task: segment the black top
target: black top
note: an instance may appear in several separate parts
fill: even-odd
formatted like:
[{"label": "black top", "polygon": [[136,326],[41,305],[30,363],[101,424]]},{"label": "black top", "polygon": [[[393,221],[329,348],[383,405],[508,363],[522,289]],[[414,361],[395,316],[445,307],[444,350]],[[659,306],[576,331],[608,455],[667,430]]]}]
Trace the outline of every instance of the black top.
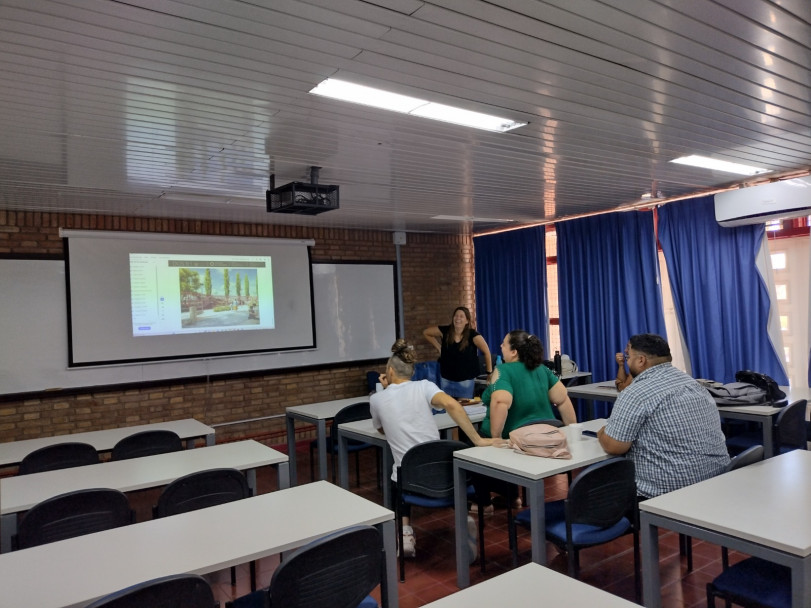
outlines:
[{"label": "black top", "polygon": [[470,329],[470,339],[467,347],[463,350],[459,348],[459,342],[449,347],[446,343],[447,333],[453,329],[451,325],[438,326],[442,334],[440,358],[439,359],[441,376],[447,380],[458,382],[472,379],[478,376],[480,371],[480,364],[478,356],[478,349],[473,342],[474,338],[480,334],[474,329]]}]

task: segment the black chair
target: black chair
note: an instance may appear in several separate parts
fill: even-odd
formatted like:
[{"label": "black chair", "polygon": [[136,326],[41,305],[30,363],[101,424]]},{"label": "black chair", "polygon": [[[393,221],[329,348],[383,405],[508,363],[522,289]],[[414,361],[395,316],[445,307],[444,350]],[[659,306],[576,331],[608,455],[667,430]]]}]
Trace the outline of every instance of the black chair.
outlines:
[{"label": "black chair", "polygon": [[258,591],[226,603],[226,608],[376,608],[378,604],[369,594],[382,580],[384,565],[382,540],[377,529],[370,526],[360,526],[347,529],[317,540],[297,550],[274,571],[269,589]]},{"label": "black chair", "polygon": [[[326,449],[332,458],[332,479],[335,483],[336,475],[336,464],[339,445],[337,434],[339,424],[369,419],[371,418],[369,401],[349,405],[341,409],[334,417],[326,443]],[[370,448],[376,447],[368,443],[350,439],[347,443],[347,451],[355,454],[356,476],[356,485],[360,486],[359,452]],[[317,439],[310,442],[310,467],[311,479],[315,479],[314,468],[314,451],[317,447]],[[378,479],[379,477],[379,459],[377,459],[378,465]]]},{"label": "black chair", "polygon": [[791,608],[791,572],[789,568],[757,557],[750,557],[726,569],[711,582],[707,584],[707,608],[715,608],[715,598],[718,597],[725,600],[727,606],[732,603],[748,608]]},{"label": "black chair", "polygon": [[96,448],[90,444],[78,442],[64,442],[42,447],[30,453],[24,457],[19,466],[18,474],[23,475],[95,464],[100,462]]},{"label": "black chair", "polygon": [[[402,511],[405,504],[428,508],[446,508],[454,506],[453,452],[470,447],[465,442],[450,440],[434,440],[415,445],[405,453],[397,470],[397,479],[394,495],[396,525],[398,542],[401,542],[403,532]],[[483,520],[483,512],[480,504],[478,513],[479,545],[479,554],[482,565],[484,561]],[[400,582],[405,580],[404,552],[400,550],[399,555]]]},{"label": "black chair", "polygon": [[[581,549],[609,542],[629,532],[633,534],[635,579],[639,589],[639,552],[637,514],[637,499],[634,464],[629,458],[612,458],[589,466],[580,473],[571,485],[566,499],[545,503],[546,538],[567,553],[569,575],[577,579],[579,572],[579,553]],[[516,523],[529,528],[530,522],[530,510],[526,509],[516,515]]]},{"label": "black chair", "polygon": [[168,430],[147,430],[130,435],[117,442],[113,448],[111,455],[111,460],[115,461],[179,451],[183,448],[182,441],[176,433]]},{"label": "black chair", "polygon": [[[251,497],[251,492],[245,477],[239,470],[230,468],[220,468],[196,472],[177,479],[166,487],[162,492],[153,508],[153,517],[157,518],[175,515]],[[255,589],[255,561],[250,563],[251,589]],[[236,569],[231,567],[231,584],[236,585]]]},{"label": "black chair", "polygon": [[[797,449],[807,449],[806,424],[806,400],[798,400],[785,407],[777,416],[773,424],[774,444],[774,455],[782,454]],[[737,454],[754,445],[762,443],[762,434],[755,432],[745,432],[728,438],[726,442],[730,454]]]},{"label": "black chair", "polygon": [[211,587],[203,577],[191,574],[177,574],[150,580],[113,593],[97,600],[85,607],[88,608],[212,608],[216,605]]},{"label": "black chair", "polygon": [[[749,448],[732,458],[724,471],[728,472],[762,461],[764,457],[764,449],[762,445],[756,445]],[[728,554],[728,547],[722,547],[722,566],[725,571],[729,567]]]},{"label": "black chair", "polygon": [[20,520],[17,532],[12,538],[12,550],[19,550],[131,524],[134,520],[134,513],[126,496],[121,492],[111,489],[84,489],[58,495],[35,505]]}]

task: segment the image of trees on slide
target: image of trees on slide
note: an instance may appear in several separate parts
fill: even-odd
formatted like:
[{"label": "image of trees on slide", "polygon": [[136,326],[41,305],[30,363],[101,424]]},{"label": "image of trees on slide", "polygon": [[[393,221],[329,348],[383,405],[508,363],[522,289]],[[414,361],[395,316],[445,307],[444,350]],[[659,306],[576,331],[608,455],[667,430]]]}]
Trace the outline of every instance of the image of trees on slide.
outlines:
[{"label": "image of trees on slide", "polygon": [[259,325],[258,289],[256,269],[244,268],[179,268],[179,277],[181,300],[181,321],[184,328],[209,328]]}]

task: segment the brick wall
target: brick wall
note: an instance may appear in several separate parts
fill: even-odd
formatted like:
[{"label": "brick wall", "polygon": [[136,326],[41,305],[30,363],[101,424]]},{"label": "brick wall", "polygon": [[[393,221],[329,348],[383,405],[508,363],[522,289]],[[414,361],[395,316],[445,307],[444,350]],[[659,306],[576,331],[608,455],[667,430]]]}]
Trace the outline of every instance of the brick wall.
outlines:
[{"label": "brick wall", "polygon": [[[284,407],[291,405],[355,396],[366,392],[366,366],[351,365],[313,369],[284,370],[166,384],[117,387],[99,387],[83,392],[27,394],[24,399],[4,398],[0,401],[0,442],[190,417],[215,425],[254,418],[277,416],[263,421],[222,426],[217,431],[219,441],[245,437],[263,437],[273,444],[284,443]],[[63,256],[62,242],[58,235],[59,228],[91,229],[278,238],[314,239],[312,261],[396,261],[396,250],[389,232],[201,221],[0,211],[0,257]],[[416,346],[421,360],[436,359],[436,355],[422,337],[422,330],[429,325],[449,323],[452,309],[461,304],[474,309],[473,245],[471,236],[451,235],[407,234],[407,244],[401,247],[405,337]],[[13,348],[12,344],[2,343],[2,348]]]}]

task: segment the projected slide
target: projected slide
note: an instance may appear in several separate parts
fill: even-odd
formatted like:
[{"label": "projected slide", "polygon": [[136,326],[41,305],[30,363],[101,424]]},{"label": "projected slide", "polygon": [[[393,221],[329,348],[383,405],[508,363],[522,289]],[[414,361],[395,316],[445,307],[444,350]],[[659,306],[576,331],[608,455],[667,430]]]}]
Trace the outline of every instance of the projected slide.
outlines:
[{"label": "projected slide", "polygon": [[132,336],[149,336],[246,330],[266,330],[275,328],[273,280],[271,256],[200,255],[155,253],[129,253],[132,329]]}]

